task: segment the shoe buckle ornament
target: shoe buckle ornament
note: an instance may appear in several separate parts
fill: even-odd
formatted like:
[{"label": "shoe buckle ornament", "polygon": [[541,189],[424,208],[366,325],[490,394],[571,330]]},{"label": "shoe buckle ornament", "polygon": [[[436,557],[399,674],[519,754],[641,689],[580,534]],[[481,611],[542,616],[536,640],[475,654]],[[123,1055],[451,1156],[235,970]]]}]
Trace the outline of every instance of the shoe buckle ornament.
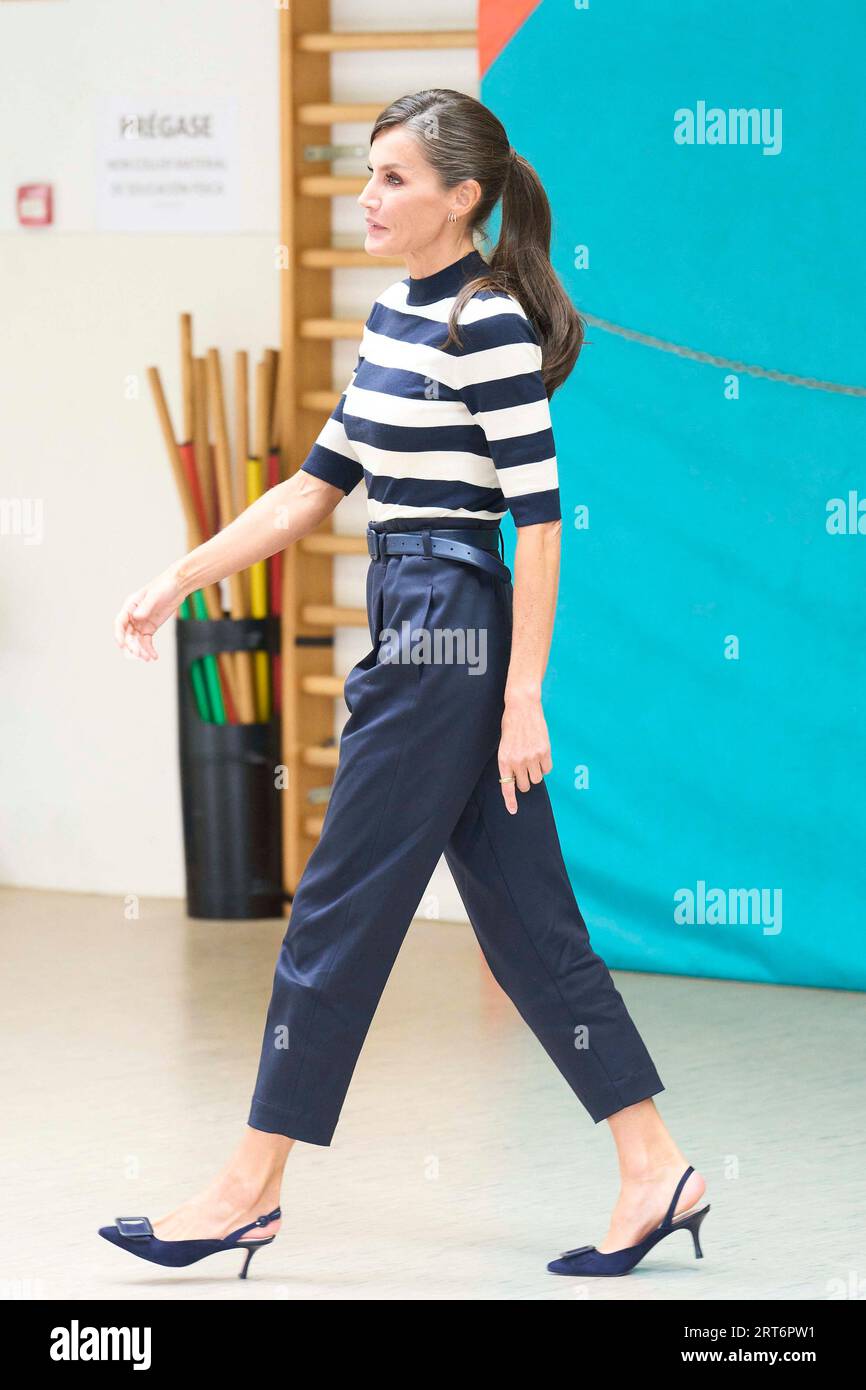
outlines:
[{"label": "shoe buckle ornament", "polygon": [[116,1218],[116,1226],[121,1235],[128,1238],[146,1238],[154,1236],[153,1228],[148,1217],[139,1217],[137,1218]]},{"label": "shoe buckle ornament", "polygon": [[561,1253],[562,1258],[592,1251],[597,1248],[593,1245],[585,1245]]}]

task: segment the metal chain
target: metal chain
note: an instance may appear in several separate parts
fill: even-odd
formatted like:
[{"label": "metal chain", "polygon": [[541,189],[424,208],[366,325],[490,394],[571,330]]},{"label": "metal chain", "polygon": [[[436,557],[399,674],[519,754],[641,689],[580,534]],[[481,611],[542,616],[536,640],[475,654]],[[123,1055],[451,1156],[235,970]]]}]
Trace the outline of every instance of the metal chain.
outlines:
[{"label": "metal chain", "polygon": [[842,384],[814,379],[735,361],[706,352],[666,341],[613,323],[581,310],[580,315],[586,322],[609,332],[653,348],[704,363],[757,377],[761,377],[805,388],[861,397],[866,396],[866,387]]}]

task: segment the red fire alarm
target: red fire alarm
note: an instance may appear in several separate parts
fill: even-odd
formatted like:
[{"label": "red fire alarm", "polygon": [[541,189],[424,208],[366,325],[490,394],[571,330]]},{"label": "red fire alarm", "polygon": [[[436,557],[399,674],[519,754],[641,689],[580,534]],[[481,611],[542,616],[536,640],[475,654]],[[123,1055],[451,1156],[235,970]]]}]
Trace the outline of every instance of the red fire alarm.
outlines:
[{"label": "red fire alarm", "polygon": [[51,225],[53,221],[53,208],[52,185],[45,183],[19,185],[17,192],[17,208],[19,224],[23,226],[40,226]]}]

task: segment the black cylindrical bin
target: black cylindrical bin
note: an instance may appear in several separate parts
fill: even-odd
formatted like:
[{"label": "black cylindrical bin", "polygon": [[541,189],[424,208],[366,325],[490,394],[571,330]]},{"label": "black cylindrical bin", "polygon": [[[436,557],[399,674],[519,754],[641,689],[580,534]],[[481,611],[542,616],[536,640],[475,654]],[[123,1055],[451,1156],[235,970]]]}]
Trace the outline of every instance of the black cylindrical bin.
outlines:
[{"label": "black cylindrical bin", "polygon": [[279,651],[279,617],[209,620],[176,618],[176,634],[179,711],[179,747],[188,915],[194,918],[242,919],[283,916],[281,799],[276,777],[281,759],[279,714],[275,712],[269,721],[249,724],[208,723],[198,715],[190,675],[191,662],[206,655],[232,651]]}]

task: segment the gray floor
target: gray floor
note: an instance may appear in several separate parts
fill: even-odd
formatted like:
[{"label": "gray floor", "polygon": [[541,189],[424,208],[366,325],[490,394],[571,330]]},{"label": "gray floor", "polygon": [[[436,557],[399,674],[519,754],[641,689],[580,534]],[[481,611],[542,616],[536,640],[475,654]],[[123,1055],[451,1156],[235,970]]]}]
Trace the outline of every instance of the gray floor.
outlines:
[{"label": "gray floor", "polygon": [[133,1260],[97,1238],[96,1228],[122,1214],[162,1215],[204,1184],[234,1145],[245,1122],[282,922],[191,924],[176,900],[149,901],[128,921],[123,901],[103,897],[0,889],[2,956],[0,1295],[25,1298],[538,1300],[831,1299],[863,1297],[866,1190],[864,1152],[863,998],[860,994],[614,972],[666,1085],[656,1104],[690,1160],[705,1176],[712,1209],[702,1229],[705,1258],[696,1262],[688,1234],[670,1238],[626,1279],[583,1281],[549,1275],[544,1264],[562,1250],[601,1238],[618,1181],[608,1125],[594,1125],[489,973],[469,927],[418,920],[413,925],[382,999],[331,1148],[298,1145],[288,1161],[280,1237],[255,1258],[246,1284],[235,1278],[243,1257],[233,1252],[181,1271],[161,1270]]}]

